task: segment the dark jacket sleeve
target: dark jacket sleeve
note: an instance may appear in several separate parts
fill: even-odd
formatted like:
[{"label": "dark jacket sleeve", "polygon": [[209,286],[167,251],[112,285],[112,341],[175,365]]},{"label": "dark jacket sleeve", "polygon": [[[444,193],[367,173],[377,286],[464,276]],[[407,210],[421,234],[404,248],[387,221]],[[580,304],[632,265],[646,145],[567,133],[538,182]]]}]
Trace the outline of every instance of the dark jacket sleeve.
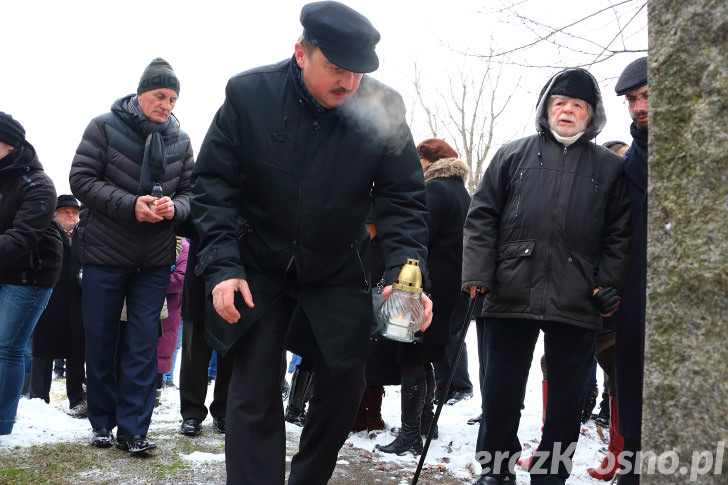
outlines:
[{"label": "dark jacket sleeve", "polygon": [[[46,234],[53,219],[57,194],[53,184],[47,177],[43,176],[47,183],[39,182],[25,185],[22,193],[17,194],[19,202],[18,209],[13,219],[12,226],[0,236],[0,270],[7,268],[12,263],[28,255],[32,249],[37,248],[41,240]],[[7,194],[8,198],[16,194]]]},{"label": "dark jacket sleeve", "polygon": [[191,144],[187,142],[187,151],[184,162],[184,167],[180,177],[179,181],[173,200],[175,210],[172,222],[180,224],[190,218],[190,203],[189,199],[190,191],[190,183],[191,175],[194,165],[194,159]]},{"label": "dark jacket sleeve", "polygon": [[191,202],[191,215],[195,230],[199,236],[198,267],[194,269],[197,274],[205,274],[207,294],[220,282],[234,278],[245,278],[246,274],[239,256],[237,236],[241,230],[243,222],[239,209],[244,193],[244,180],[241,175],[240,158],[234,147],[239,146],[242,142],[239,137],[237,108],[231,99],[231,83],[226,87],[226,99],[214,118],[202,145],[199,156],[192,173]]},{"label": "dark jacket sleeve", "polygon": [[631,230],[630,226],[631,208],[631,202],[623,172],[616,180],[608,198],[609,202],[605,214],[605,224],[603,237],[602,251],[599,263],[599,268],[595,277],[596,284],[601,287],[614,287],[622,295],[630,272],[630,250]]},{"label": "dark jacket sleeve", "polygon": [[387,105],[398,114],[395,119],[400,120],[400,126],[392,131],[398,135],[390,140],[389,148],[380,161],[372,192],[373,196],[374,217],[385,260],[385,272],[384,277],[386,284],[391,284],[408,258],[419,259],[423,280],[427,282],[427,246],[428,232],[425,220],[426,210],[426,199],[423,173],[410,131],[405,122],[405,110],[401,97],[392,93]]},{"label": "dark jacket sleeve", "polygon": [[508,170],[502,148],[496,154],[486,170],[477,190],[473,195],[464,227],[464,237],[462,275],[462,289],[464,290],[471,286],[493,288],[498,238],[498,227],[505,199]]},{"label": "dark jacket sleeve", "polygon": [[130,221],[136,220],[134,209],[137,197],[116,185],[111,183],[104,177],[106,161],[107,143],[102,120],[96,118],[87,126],[73,160],[69,178],[70,186],[74,196],[83,201],[86,206],[116,219]]}]

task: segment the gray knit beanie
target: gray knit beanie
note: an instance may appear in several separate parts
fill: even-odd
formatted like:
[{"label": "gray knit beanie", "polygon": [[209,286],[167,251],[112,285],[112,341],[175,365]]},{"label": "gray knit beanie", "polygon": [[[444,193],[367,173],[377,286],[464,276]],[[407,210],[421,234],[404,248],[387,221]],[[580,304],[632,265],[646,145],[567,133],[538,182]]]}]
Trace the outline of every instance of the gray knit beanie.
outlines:
[{"label": "gray knit beanie", "polygon": [[179,95],[180,85],[178,79],[171,66],[167,61],[161,58],[156,58],[145,68],[138,85],[137,94],[141,94],[152,89],[168,88],[173,90]]}]

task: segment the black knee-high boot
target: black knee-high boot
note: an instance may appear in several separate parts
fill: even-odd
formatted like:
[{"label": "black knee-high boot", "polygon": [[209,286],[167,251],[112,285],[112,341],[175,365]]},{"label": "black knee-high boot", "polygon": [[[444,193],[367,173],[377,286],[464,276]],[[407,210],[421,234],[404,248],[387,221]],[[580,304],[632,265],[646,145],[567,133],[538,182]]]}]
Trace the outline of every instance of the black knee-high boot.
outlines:
[{"label": "black knee-high boot", "polygon": [[[421,434],[427,436],[431,424],[434,420],[434,405],[435,383],[435,379],[434,370],[432,364],[426,364],[425,367],[426,389],[421,418]],[[438,430],[436,423],[433,435],[434,440],[438,438]]]},{"label": "black knee-high boot", "polygon": [[299,426],[303,426],[306,412],[306,404],[310,399],[313,391],[312,378],[312,372],[301,368],[300,366],[296,366],[292,376],[288,399],[288,404],[285,411],[285,420]]},{"label": "black knee-high boot", "polygon": [[423,444],[420,432],[421,417],[425,396],[426,381],[403,377],[401,389],[401,419],[402,425],[398,435],[392,443],[383,446],[377,445],[376,448],[382,452],[402,455],[406,453],[421,454],[423,450]]}]

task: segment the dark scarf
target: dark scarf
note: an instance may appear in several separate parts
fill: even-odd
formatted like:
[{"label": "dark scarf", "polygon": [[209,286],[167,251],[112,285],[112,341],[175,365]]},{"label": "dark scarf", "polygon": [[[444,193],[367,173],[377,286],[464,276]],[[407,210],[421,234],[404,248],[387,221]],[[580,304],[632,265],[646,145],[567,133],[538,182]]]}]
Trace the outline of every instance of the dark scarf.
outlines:
[{"label": "dark scarf", "polygon": [[644,163],[640,164],[640,179],[643,180],[646,187],[647,173],[648,147],[648,133],[644,132],[637,128],[636,124],[632,123],[630,127],[630,132],[633,138],[633,146],[637,156],[639,159],[644,161]]},{"label": "dark scarf", "polygon": [[302,77],[302,69],[298,65],[296,61],[294,56],[291,62],[292,62],[293,71],[298,84],[301,88],[306,98],[309,102],[319,114],[323,114],[331,110],[321,106],[311,94],[306,87]]},{"label": "dark scarf", "polygon": [[632,136],[634,141],[634,145],[638,155],[639,156],[647,161],[648,149],[648,133],[642,131],[638,128],[635,123],[632,123],[630,127],[630,132]]},{"label": "dark scarf", "polygon": [[150,121],[143,113],[139,105],[137,96],[133,96],[123,107],[128,113],[132,115],[132,122],[141,134],[146,137],[141,173],[137,193],[141,195],[149,194],[154,184],[162,181],[167,165],[167,159],[166,148],[164,143],[163,132],[170,126],[171,120],[171,116],[163,123],[158,123]]}]

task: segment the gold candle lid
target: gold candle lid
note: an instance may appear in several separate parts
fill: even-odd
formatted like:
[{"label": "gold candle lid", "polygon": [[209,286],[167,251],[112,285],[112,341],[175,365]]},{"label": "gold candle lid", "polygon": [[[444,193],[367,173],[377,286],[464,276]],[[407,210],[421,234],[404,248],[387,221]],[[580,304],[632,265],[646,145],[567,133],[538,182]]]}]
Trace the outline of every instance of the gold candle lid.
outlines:
[{"label": "gold candle lid", "polygon": [[399,274],[393,285],[393,289],[401,290],[414,293],[423,293],[421,271],[419,267],[419,260],[408,258],[405,264],[401,269]]}]

